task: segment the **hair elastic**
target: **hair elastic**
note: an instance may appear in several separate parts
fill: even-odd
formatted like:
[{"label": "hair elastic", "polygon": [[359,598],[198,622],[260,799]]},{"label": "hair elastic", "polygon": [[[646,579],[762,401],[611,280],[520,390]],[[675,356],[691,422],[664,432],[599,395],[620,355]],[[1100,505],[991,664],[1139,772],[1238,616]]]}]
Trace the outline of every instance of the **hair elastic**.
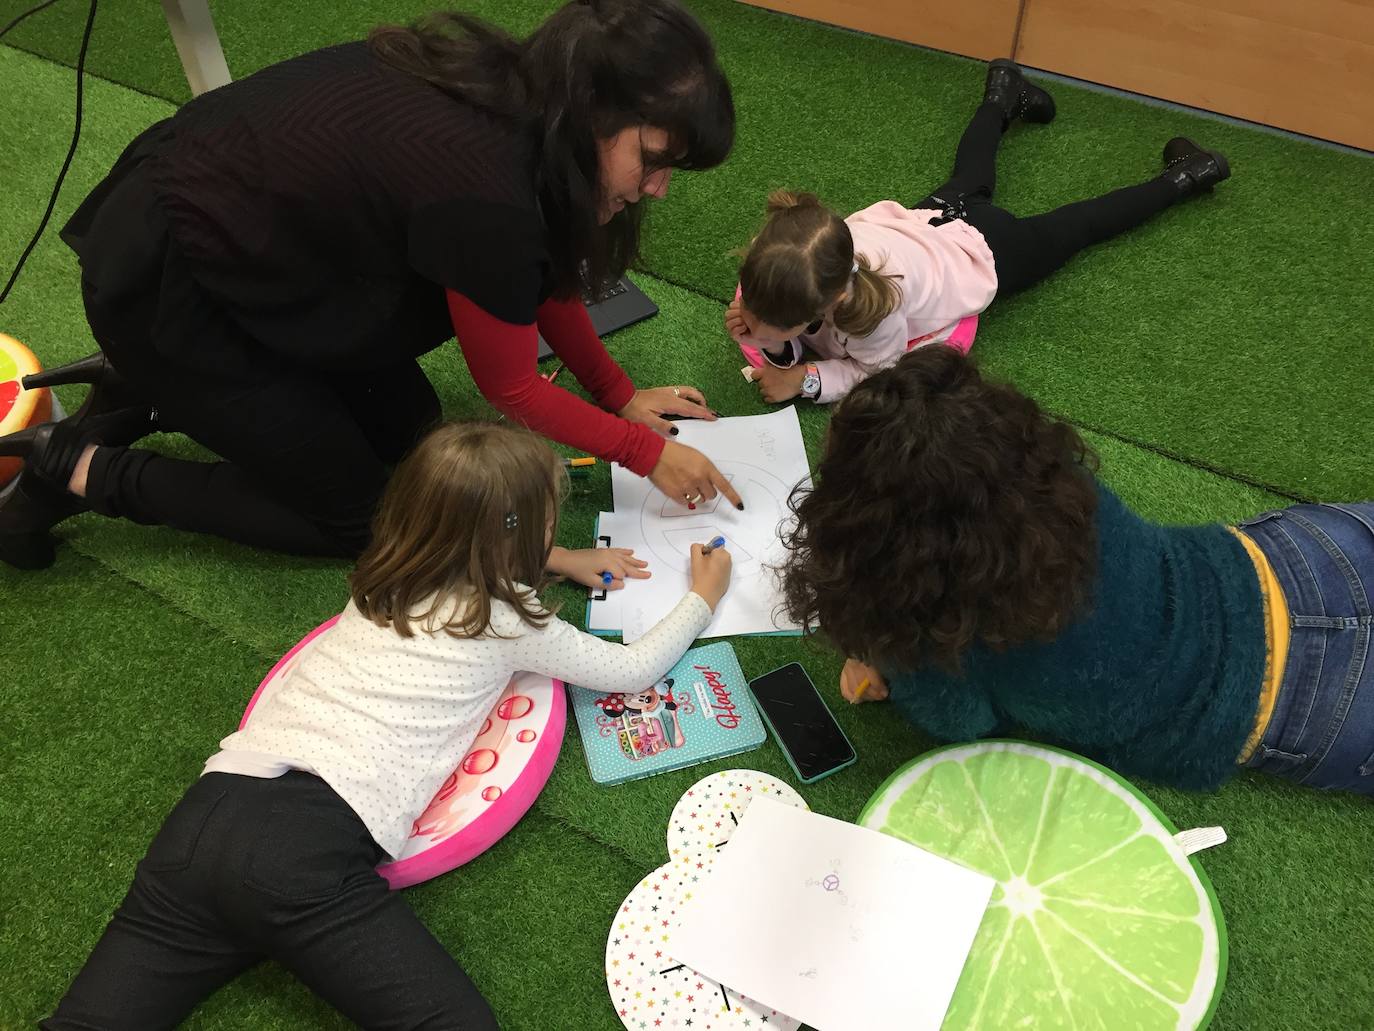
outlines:
[{"label": "hair elastic", "polygon": [[851,270],[851,277],[857,276],[860,268],[859,264],[856,259],[853,263]]}]

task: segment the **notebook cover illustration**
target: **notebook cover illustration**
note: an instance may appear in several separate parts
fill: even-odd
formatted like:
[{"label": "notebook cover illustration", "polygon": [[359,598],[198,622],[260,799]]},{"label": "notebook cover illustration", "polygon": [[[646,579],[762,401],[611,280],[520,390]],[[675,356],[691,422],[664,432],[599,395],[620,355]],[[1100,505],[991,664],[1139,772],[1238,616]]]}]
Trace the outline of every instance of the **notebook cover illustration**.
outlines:
[{"label": "notebook cover illustration", "polygon": [[593,781],[610,785],[690,766],[759,747],[767,734],[731,645],[723,641],[690,650],[660,681],[639,691],[607,694],[569,685],[570,699]]}]

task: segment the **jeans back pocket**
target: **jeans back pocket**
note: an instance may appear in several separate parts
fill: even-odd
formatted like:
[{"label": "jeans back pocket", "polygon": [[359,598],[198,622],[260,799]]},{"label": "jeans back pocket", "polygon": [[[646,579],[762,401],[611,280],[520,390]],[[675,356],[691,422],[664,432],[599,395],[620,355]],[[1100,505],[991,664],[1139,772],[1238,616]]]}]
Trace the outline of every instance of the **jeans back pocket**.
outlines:
[{"label": "jeans back pocket", "polygon": [[149,872],[170,872],[185,869],[192,861],[198,843],[210,817],[228,792],[213,788],[199,780],[186,793],[171,811],[151,843],[142,863]]},{"label": "jeans back pocket", "polygon": [[349,875],[373,868],[375,847],[362,822],[351,814],[298,806],[279,805],[272,808],[260,825],[244,869],[244,884],[263,894],[288,902],[306,902],[322,900],[337,895]]}]

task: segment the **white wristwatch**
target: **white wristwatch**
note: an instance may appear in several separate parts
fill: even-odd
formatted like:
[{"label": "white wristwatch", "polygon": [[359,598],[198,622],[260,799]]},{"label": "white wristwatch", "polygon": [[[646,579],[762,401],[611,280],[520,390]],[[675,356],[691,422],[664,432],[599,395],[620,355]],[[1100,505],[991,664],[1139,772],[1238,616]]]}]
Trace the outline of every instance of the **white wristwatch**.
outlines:
[{"label": "white wristwatch", "polygon": [[801,388],[802,395],[814,401],[820,393],[821,383],[819,372],[815,363],[809,361],[805,367],[805,374]]}]

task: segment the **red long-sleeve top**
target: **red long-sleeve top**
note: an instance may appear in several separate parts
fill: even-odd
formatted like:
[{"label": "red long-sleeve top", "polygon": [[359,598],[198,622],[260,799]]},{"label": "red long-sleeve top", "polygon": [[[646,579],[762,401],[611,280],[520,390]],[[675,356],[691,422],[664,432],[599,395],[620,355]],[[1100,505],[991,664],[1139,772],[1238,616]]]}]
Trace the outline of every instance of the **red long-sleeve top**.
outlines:
[{"label": "red long-sleeve top", "polygon": [[[664,446],[663,438],[645,426],[613,415],[628,403],[636,390],[631,380],[608,353],[596,333],[583,302],[548,299],[537,307],[535,324],[511,324],[492,315],[460,293],[447,290],[448,305],[457,338],[474,381],[484,396],[508,417],[549,438],[607,461],[617,462],[644,477],[655,467]],[[597,407],[544,379],[537,371],[538,339],[540,332],[560,360],[601,407]]]}]

